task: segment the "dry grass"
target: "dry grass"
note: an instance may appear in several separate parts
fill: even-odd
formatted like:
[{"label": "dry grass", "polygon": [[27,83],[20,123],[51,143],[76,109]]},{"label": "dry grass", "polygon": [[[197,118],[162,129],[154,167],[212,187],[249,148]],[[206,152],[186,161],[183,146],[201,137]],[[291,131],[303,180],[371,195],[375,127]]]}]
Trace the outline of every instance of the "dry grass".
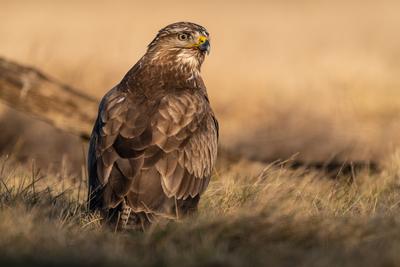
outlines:
[{"label": "dry grass", "polygon": [[[0,162],[0,265],[59,266],[79,265],[94,266],[374,266],[398,266],[400,243],[400,154],[395,152],[400,143],[400,36],[399,1],[315,1],[311,0],[259,1],[210,1],[192,2],[175,0],[158,2],[120,1],[100,1],[0,0],[0,56],[36,66],[59,79],[99,97],[115,84],[144,52],[145,46],[160,27],[174,21],[185,20],[195,21],[207,27],[212,35],[212,52],[203,69],[211,100],[221,125],[221,145],[254,159],[269,161],[289,158],[296,153],[296,159],[322,162],[331,158],[379,161],[382,167],[378,173],[366,169],[331,179],[322,171],[291,169],[288,164],[268,164],[251,161],[229,162],[221,158],[209,188],[201,201],[199,215],[164,227],[156,226],[146,233],[115,233],[101,227],[97,216],[88,214],[84,203],[86,186],[81,167],[83,161],[82,144],[77,138],[58,132],[0,105],[0,155],[4,155]],[[16,158],[5,160],[6,153]]]},{"label": "dry grass", "polygon": [[335,180],[324,178],[322,173],[302,170],[293,171],[278,163],[267,166],[243,161],[232,165],[224,165],[220,167],[202,200],[198,216],[164,226],[155,226],[145,233],[115,233],[100,226],[98,217],[88,214],[82,198],[84,189],[80,179],[75,177],[58,177],[36,171],[29,172],[11,160],[1,159],[0,214],[0,264],[6,266],[22,264],[32,266],[70,265],[91,266],[266,266],[396,266],[399,260],[400,238],[399,230],[400,195],[399,190],[400,156],[396,155],[380,173],[363,172],[353,177],[342,176]]}]

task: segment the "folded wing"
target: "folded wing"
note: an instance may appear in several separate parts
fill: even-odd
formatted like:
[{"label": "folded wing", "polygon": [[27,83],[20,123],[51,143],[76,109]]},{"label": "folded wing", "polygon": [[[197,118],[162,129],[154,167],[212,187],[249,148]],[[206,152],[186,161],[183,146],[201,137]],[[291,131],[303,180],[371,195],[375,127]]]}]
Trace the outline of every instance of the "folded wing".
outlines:
[{"label": "folded wing", "polygon": [[124,92],[112,91],[106,97],[100,108],[98,121],[93,134],[93,152],[95,161],[97,180],[102,188],[103,207],[114,208],[125,196],[129,196],[130,204],[142,210],[162,210],[164,202],[172,198],[179,199],[185,199],[199,195],[204,191],[208,184],[217,154],[218,125],[209,106],[207,99],[202,95],[191,91],[184,91],[178,94],[167,95],[157,100],[152,101],[140,98],[133,98]]}]

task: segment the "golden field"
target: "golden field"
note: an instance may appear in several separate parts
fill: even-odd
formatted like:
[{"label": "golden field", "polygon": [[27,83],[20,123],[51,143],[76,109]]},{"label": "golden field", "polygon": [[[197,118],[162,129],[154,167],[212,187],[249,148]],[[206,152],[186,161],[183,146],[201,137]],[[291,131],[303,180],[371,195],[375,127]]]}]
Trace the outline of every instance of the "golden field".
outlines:
[{"label": "golden field", "polygon": [[[85,175],[82,171],[85,145],[78,138],[60,132],[4,106],[0,106],[0,180],[0,264],[6,266],[25,264],[45,266],[74,264],[107,266],[119,264],[125,266],[251,266],[399,266],[400,230],[400,196],[399,192],[400,160],[397,150],[400,144],[400,1],[314,1],[310,0],[258,1],[139,1],[0,1],[0,56],[39,68],[57,79],[99,98],[117,82],[140,57],[158,30],[169,23],[184,20],[196,22],[206,27],[211,34],[212,51],[202,68],[203,77],[207,85],[212,105],[219,119],[221,128],[220,143],[228,152],[246,159],[232,162],[221,157],[211,184],[203,199],[198,216],[144,233],[115,234],[99,226],[97,218],[87,213],[84,203],[85,191]],[[360,171],[328,176],[323,170],[291,169],[289,163],[270,163],[278,159],[285,160],[289,158],[309,162],[322,162],[332,160],[377,162],[380,167],[376,172],[366,168]]]}]

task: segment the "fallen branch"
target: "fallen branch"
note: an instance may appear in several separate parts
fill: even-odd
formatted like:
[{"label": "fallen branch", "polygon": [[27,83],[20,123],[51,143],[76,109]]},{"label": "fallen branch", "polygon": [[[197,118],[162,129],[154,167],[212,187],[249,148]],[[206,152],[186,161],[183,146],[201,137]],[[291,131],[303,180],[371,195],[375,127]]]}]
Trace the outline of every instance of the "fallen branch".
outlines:
[{"label": "fallen branch", "polygon": [[93,123],[96,117],[98,102],[96,99],[82,93],[78,90],[74,89],[67,85],[58,82],[32,67],[28,67],[0,58],[0,101],[13,108],[22,111],[50,124],[59,129],[80,136],[85,139],[89,138]]}]

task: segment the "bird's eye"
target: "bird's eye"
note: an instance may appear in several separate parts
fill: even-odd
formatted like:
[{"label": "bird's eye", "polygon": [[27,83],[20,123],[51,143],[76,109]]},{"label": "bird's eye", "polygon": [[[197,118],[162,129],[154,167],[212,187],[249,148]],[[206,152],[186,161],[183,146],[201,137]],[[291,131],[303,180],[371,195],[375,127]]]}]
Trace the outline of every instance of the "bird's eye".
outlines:
[{"label": "bird's eye", "polygon": [[188,39],[189,39],[189,35],[185,33],[181,33],[183,34],[179,34],[178,37],[179,40],[184,41]]}]

